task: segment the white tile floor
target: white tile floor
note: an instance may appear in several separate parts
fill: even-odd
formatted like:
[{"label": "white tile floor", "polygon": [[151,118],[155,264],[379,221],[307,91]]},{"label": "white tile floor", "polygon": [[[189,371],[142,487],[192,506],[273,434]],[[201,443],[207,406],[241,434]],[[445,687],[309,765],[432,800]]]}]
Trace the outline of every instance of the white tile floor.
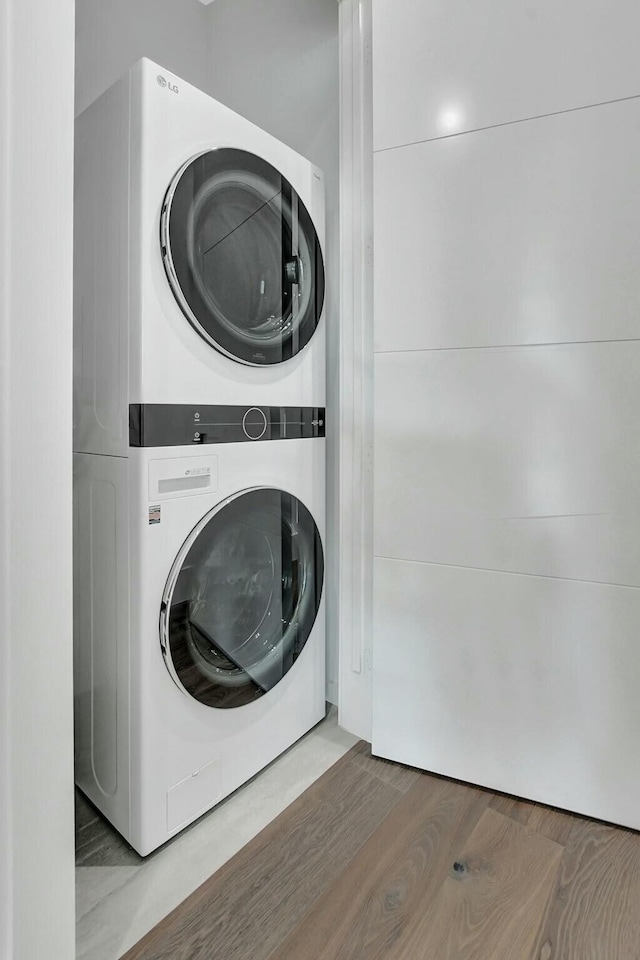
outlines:
[{"label": "white tile floor", "polygon": [[161,919],[257,834],[348,750],[357,740],[337,726],[336,711],[333,707],[327,718],[254,779],[147,860],[131,863],[132,857],[124,857],[122,865],[79,866],[76,872],[77,933],[77,960],[116,960]]}]

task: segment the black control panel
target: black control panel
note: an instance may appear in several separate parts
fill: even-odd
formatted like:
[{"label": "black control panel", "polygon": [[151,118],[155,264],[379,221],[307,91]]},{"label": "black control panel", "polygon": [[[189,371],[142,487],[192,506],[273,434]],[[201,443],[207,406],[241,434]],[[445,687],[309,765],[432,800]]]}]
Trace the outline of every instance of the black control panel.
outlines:
[{"label": "black control panel", "polygon": [[130,404],[129,409],[129,442],[131,447],[152,447],[291,439],[316,438],[325,437],[325,408],[216,405],[199,406],[183,404]]}]

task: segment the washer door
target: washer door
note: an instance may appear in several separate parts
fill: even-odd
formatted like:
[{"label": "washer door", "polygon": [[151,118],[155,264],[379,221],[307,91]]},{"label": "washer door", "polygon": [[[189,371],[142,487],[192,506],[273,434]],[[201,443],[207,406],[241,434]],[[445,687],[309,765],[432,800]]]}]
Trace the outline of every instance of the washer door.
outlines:
[{"label": "washer door", "polygon": [[173,679],[191,696],[210,707],[229,708],[243,705],[267,693],[290,670],[309,638],[319,607],[323,582],[323,551],[317,527],[307,508],[292,495],[272,488],[259,488],[240,493],[208,513],[189,535],[173,565],[163,595],[160,622],[161,648]]},{"label": "washer door", "polygon": [[324,266],[318,238],[307,209],[286,179],[271,164],[245,151],[223,148],[205,152],[189,160],[176,174],[165,197],[161,221],[161,247],[166,273],[179,306],[199,334],[212,346],[237,361],[253,365],[273,364],[292,358],[305,347],[319,323],[324,297]]}]

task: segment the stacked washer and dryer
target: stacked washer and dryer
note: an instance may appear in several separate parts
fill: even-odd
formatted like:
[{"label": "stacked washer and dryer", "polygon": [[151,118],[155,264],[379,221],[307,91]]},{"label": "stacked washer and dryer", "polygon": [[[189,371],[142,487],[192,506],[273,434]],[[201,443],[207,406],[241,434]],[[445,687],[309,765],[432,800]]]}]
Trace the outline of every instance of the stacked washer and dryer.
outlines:
[{"label": "stacked washer and dryer", "polygon": [[253,776],[325,716],[325,627],[323,603],[325,504],[325,366],[323,237],[324,189],[322,173],[301,156],[219,103],[145,59],[80,115],[76,127],[75,300],[75,688],[77,785],[141,854],[146,855]]}]

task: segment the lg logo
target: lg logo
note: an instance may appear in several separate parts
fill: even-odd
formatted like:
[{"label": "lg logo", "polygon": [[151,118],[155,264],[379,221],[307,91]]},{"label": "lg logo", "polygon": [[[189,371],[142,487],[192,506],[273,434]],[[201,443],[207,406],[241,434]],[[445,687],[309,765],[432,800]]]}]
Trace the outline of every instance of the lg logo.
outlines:
[{"label": "lg logo", "polygon": [[166,78],[161,75],[158,75],[157,78],[158,85],[164,88],[168,88],[171,92],[175,93],[179,93],[179,88],[175,85],[167,81]]}]

